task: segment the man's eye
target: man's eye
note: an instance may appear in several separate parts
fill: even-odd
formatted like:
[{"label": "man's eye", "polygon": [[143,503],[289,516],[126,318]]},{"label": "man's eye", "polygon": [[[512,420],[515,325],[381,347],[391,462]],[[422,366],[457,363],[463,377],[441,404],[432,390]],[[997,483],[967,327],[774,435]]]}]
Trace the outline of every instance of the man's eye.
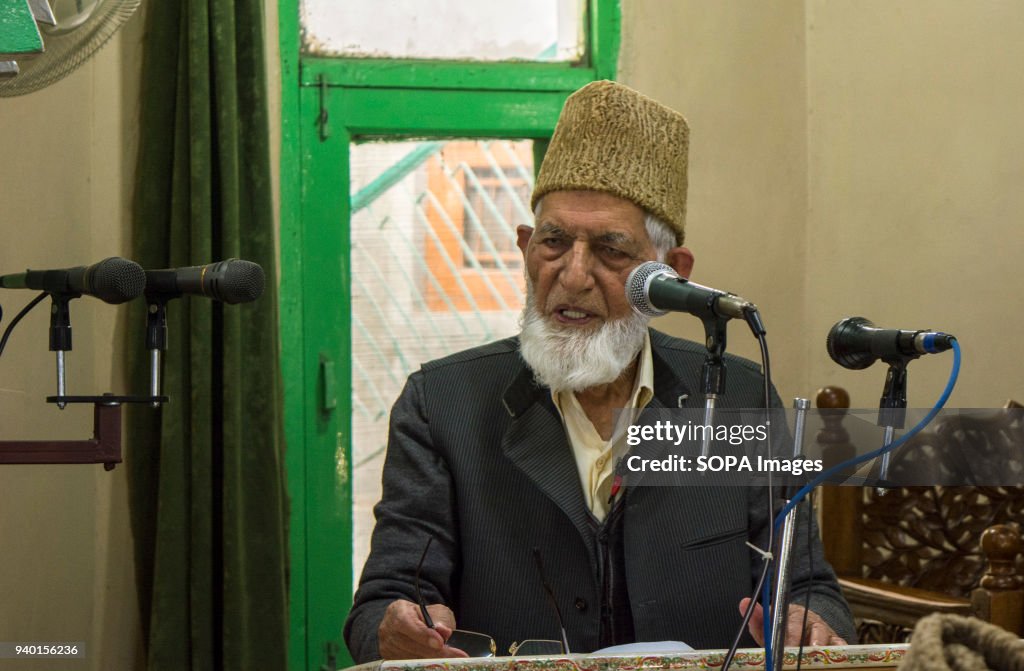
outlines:
[{"label": "man's eye", "polygon": [[543,244],[548,247],[555,248],[565,246],[566,242],[564,238],[546,238],[543,240]]},{"label": "man's eye", "polygon": [[629,255],[625,252],[619,249],[612,247],[603,247],[603,253],[610,258],[619,259],[628,257]]}]

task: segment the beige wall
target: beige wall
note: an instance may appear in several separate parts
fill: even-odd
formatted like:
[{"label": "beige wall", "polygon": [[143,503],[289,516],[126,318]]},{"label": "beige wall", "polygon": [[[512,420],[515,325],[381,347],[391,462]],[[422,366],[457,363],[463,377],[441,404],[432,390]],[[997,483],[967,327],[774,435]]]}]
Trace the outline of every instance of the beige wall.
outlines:
[{"label": "beige wall", "polygon": [[[774,375],[786,404],[795,394],[810,395],[825,382],[843,384],[859,407],[876,406],[886,371],[880,362],[866,371],[846,371],[830,361],[823,343],[830,326],[846,315],[863,315],[884,327],[934,328],[956,333],[965,349],[963,372],[949,407],[997,407],[1008,397],[1024,399],[1024,364],[1015,349],[1024,319],[1015,309],[1022,289],[1018,265],[1024,251],[1024,189],[1024,69],[1024,3],[987,1],[792,0],[761,3],[738,0],[624,0],[621,79],[684,112],[692,125],[688,241],[698,257],[693,280],[742,294],[760,305],[768,327]],[[911,364],[910,406],[931,406],[945,383],[953,357],[943,354]],[[730,351],[757,359],[752,339],[742,324],[730,327]],[[699,321],[676,315],[661,324],[673,332],[700,338]]]},{"label": "beige wall", "polygon": [[[0,273],[88,264],[113,255],[129,256],[128,216],[137,137],[138,75],[141,17],[135,17],[105,48],[73,75],[39,92],[14,98],[0,98],[0,236]],[[0,465],[0,535],[4,570],[0,572],[0,639],[7,641],[85,641],[88,660],[75,669],[134,669],[140,648],[124,467],[106,473],[101,465],[33,466]],[[0,361],[0,439],[88,439],[93,433],[91,406],[71,406],[62,412],[43,400],[56,392],[54,355],[48,351],[48,300],[36,308],[15,330]],[[69,354],[68,393],[125,392],[122,342],[125,310],[84,297],[71,303],[74,347]],[[3,290],[0,294],[4,328],[35,292]],[[66,662],[32,662],[37,669],[69,669]],[[23,662],[0,659],[0,669],[24,668]]]},{"label": "beige wall", "polygon": [[[809,139],[808,290],[807,331],[824,334],[833,321],[847,314],[865,315],[881,325],[941,329],[957,334],[964,350],[963,371],[951,407],[999,407],[1008,396],[1024,400],[1024,362],[1019,349],[1024,316],[1018,309],[1022,299],[1021,260],[1024,256],[1024,83],[1024,2],[920,0],[910,2],[817,0],[808,4],[808,135]],[[883,374],[879,364],[865,372],[844,372],[814,348],[806,352],[809,380],[834,379],[851,388],[863,404],[877,403]],[[931,405],[948,376],[951,358],[943,355],[911,364],[910,405]]]},{"label": "beige wall", "polygon": [[[622,3],[623,17],[620,80],[683,112],[691,127],[687,243],[697,257],[692,279],[702,284],[733,291],[758,304],[768,329],[774,379],[785,400],[804,388],[799,369],[803,353],[786,345],[793,325],[804,321],[804,291],[806,191],[804,4],[692,0],[627,0]],[[757,344],[745,325],[737,322],[729,327],[728,351],[759,360]],[[698,319],[675,315],[663,319],[657,327],[703,342],[703,330]]]},{"label": "beige wall", "polygon": [[[138,138],[139,82],[144,16],[139,12],[89,62],[67,78],[36,93],[0,101],[0,275],[32,268],[57,268],[87,264],[116,254],[130,258],[130,211]],[[85,641],[88,660],[73,667],[99,670],[144,668],[134,577],[125,467],[107,473],[102,466],[0,466],[0,616],[0,641]],[[48,351],[48,304],[44,302],[19,324],[0,359],[0,440],[85,439],[92,436],[92,406],[70,406],[62,412],[43,400],[56,392],[54,355]],[[74,348],[68,357],[68,393],[80,394],[141,392],[126,388],[124,338],[126,310],[88,297],[71,302]],[[268,76],[273,102],[280,92],[276,5],[271,1],[267,6]],[[35,293],[26,291],[0,291],[0,305],[5,310],[0,332]],[[276,103],[271,105],[272,155],[277,162],[281,110]],[[67,662],[33,662],[33,670],[69,669]],[[21,662],[0,659],[0,670],[20,668]],[[278,203],[278,172],[274,172],[274,203]]]}]

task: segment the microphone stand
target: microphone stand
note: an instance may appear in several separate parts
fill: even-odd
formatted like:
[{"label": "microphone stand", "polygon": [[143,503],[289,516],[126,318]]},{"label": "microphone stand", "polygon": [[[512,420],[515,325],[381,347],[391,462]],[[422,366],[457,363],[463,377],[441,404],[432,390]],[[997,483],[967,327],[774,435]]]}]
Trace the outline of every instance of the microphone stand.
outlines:
[{"label": "microphone stand", "polygon": [[[150,353],[150,396],[156,398],[160,396],[161,388],[161,353],[167,350],[167,337],[168,332],[166,311],[167,297],[159,294],[151,295],[147,294],[147,322],[145,347]],[[161,406],[161,401],[154,400],[151,405],[157,407]]]},{"label": "microphone stand", "polygon": [[[916,357],[905,357],[888,361],[889,365],[879,406],[879,414],[877,425],[884,428],[883,446],[887,447],[892,444],[896,429],[903,429],[905,425],[907,402],[906,394],[908,373],[907,364]],[[887,480],[890,464],[891,453],[884,453],[882,457],[880,472],[880,478],[883,483]]]},{"label": "microphone stand", "polygon": [[[778,549],[776,557],[776,571],[771,612],[771,638],[773,657],[772,668],[781,671],[783,662],[786,624],[788,613],[789,590],[791,581],[792,551],[796,528],[798,504],[786,514],[778,544]],[[795,420],[793,451],[793,458],[798,457],[801,453],[807,413],[810,406],[809,399],[794,398]],[[787,488],[786,499],[788,503],[799,488],[795,484]]]},{"label": "microphone stand", "polygon": [[[729,317],[715,316],[702,319],[706,335],[706,343],[707,353],[702,368],[702,387],[705,399],[704,426],[712,426],[717,398],[725,393],[726,371],[723,356],[726,346],[726,328]],[[707,458],[710,452],[711,432],[704,430],[702,439],[701,456]]]},{"label": "microphone stand", "polygon": [[[66,378],[66,364],[65,353],[72,350],[72,334],[69,305],[71,299],[79,297],[81,294],[58,292],[50,292],[52,303],[50,315],[49,338],[49,350],[56,352],[57,394],[58,398],[66,396],[67,383]],[[61,401],[56,404],[62,410],[66,407],[66,403]]]}]

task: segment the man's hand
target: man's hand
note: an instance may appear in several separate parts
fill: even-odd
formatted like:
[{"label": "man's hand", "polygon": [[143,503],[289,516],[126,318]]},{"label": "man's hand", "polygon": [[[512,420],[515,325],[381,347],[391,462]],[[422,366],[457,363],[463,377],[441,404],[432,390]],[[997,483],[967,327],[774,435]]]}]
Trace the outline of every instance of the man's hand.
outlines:
[{"label": "man's hand", "polygon": [[426,607],[435,625],[434,629],[427,627],[417,604],[404,600],[396,600],[389,605],[378,629],[378,644],[380,657],[385,660],[454,657],[468,657],[464,651],[450,647],[445,644],[455,628],[455,618],[451,610],[443,604],[434,604]]},{"label": "man's hand", "polygon": [[[801,634],[805,609],[801,606],[790,604],[786,626],[785,646],[797,646],[801,644],[813,646],[847,645],[846,641],[841,637],[818,615],[812,611],[807,611],[807,625]],[[764,614],[761,604],[755,604],[755,609],[749,621],[749,631],[759,645],[764,645],[763,626]],[[740,614],[744,616],[751,600],[744,597],[739,605]]]}]

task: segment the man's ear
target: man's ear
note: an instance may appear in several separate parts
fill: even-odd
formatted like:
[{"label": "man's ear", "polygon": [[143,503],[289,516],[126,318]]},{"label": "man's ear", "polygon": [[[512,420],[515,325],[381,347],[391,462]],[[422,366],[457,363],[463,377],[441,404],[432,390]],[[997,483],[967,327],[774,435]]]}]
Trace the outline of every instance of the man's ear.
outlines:
[{"label": "man's ear", "polygon": [[521,224],[517,226],[517,245],[522,252],[525,259],[529,242],[534,231],[532,227]]},{"label": "man's ear", "polygon": [[691,251],[685,247],[675,247],[668,251],[666,258],[666,263],[674,269],[679,276],[688,279],[692,271],[695,259]]}]

